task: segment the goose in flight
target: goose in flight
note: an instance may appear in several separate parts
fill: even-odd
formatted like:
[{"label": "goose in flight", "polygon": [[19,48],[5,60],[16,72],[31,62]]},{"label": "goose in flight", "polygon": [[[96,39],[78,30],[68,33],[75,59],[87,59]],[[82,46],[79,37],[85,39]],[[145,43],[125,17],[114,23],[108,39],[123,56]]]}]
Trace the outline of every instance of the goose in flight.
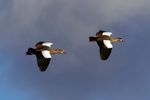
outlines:
[{"label": "goose in flight", "polygon": [[63,54],[66,52],[62,49],[56,49],[52,48],[53,43],[47,42],[39,42],[35,45],[35,49],[33,48],[28,48],[27,53],[26,51],[26,55],[35,55],[37,59],[37,64],[40,70],[41,71],[45,71],[47,68],[49,64],[52,57],[51,55],[54,54]]},{"label": "goose in flight", "polygon": [[97,42],[97,43],[99,47],[100,55],[102,60],[107,60],[110,55],[111,51],[113,47],[112,43],[117,42],[121,42],[125,41],[121,38],[114,38],[111,36],[112,34],[113,33],[109,32],[106,31],[101,30],[96,33],[96,37],[90,36],[89,39],[90,42]]}]

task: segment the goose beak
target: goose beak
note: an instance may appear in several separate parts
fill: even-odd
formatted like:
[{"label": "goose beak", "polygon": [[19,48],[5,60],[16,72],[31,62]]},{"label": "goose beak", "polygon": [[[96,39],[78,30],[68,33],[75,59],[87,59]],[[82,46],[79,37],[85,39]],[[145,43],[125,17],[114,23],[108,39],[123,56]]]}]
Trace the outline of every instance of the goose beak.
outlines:
[{"label": "goose beak", "polygon": [[121,42],[122,42],[126,41],[122,38],[119,38],[120,43]]},{"label": "goose beak", "polygon": [[68,52],[64,51],[63,54],[66,54]]},{"label": "goose beak", "polygon": [[62,50],[61,54],[62,52],[62,54],[66,54],[66,51]]},{"label": "goose beak", "polygon": [[125,42],[125,40],[123,39],[121,39],[121,42]]},{"label": "goose beak", "polygon": [[64,51],[63,54],[64,54],[68,53]]}]

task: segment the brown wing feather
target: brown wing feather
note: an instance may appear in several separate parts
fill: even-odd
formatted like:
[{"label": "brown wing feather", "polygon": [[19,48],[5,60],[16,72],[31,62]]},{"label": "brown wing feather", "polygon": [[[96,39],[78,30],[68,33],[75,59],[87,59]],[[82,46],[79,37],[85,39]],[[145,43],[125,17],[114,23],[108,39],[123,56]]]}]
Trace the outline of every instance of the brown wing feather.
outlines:
[{"label": "brown wing feather", "polygon": [[37,50],[38,49],[48,50],[52,47],[47,46],[43,46],[43,43],[45,42],[40,41],[42,42],[38,42],[35,46]]},{"label": "brown wing feather", "polygon": [[102,33],[107,31],[99,30],[96,34],[96,36],[102,36]]},{"label": "brown wing feather", "polygon": [[45,42],[42,41],[37,43],[36,43],[35,47],[38,47],[36,46],[41,45]]}]

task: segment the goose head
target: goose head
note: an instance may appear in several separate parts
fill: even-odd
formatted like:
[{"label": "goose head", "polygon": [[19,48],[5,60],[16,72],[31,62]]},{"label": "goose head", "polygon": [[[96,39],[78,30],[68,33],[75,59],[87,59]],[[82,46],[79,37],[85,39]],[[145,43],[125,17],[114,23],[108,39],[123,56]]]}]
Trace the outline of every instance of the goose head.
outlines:
[{"label": "goose head", "polygon": [[124,42],[124,39],[122,38],[118,38],[118,42]]}]

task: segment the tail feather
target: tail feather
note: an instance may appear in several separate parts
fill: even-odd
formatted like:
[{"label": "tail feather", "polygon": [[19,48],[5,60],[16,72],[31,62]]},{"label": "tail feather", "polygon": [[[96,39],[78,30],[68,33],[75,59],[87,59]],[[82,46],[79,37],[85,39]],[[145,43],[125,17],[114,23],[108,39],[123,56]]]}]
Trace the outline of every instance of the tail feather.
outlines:
[{"label": "tail feather", "polygon": [[33,48],[29,48],[27,52],[26,53],[27,55],[31,55],[35,54],[35,50]]},{"label": "tail feather", "polygon": [[90,42],[93,42],[97,40],[97,37],[94,37],[90,36],[89,39]]}]

